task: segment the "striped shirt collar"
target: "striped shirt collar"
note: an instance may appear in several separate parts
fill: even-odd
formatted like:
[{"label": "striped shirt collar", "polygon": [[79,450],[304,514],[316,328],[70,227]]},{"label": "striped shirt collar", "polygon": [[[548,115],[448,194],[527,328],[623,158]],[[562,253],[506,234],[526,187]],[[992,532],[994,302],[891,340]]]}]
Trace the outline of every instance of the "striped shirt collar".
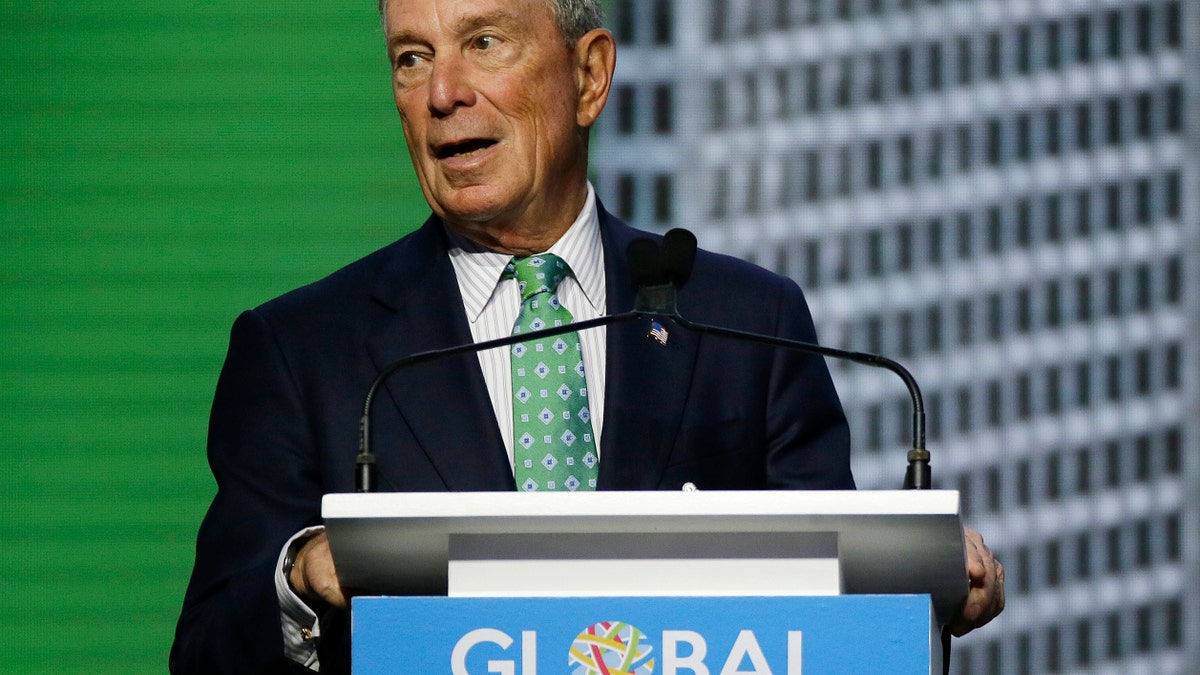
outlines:
[{"label": "striped shirt collar", "polygon": [[[594,190],[589,181],[584,207],[566,233],[547,251],[562,258],[569,266],[581,290],[598,315],[605,312],[606,296],[603,249]],[[503,271],[513,256],[485,248],[445,228],[450,243],[449,252],[459,278],[467,319],[474,324],[500,286]]]}]

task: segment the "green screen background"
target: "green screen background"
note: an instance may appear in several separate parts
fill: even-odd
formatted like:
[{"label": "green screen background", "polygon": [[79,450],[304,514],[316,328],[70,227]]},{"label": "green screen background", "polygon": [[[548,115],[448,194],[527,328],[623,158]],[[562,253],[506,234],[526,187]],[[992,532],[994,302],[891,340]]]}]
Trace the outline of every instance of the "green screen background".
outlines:
[{"label": "green screen background", "polygon": [[195,531],[214,489],[203,452],[208,409],[232,321],[238,312],[323,275],[410,230],[427,212],[408,163],[394,106],[374,1],[295,0],[281,4],[228,0],[184,3],[167,0],[0,0],[0,672],[162,672],[192,560]]}]

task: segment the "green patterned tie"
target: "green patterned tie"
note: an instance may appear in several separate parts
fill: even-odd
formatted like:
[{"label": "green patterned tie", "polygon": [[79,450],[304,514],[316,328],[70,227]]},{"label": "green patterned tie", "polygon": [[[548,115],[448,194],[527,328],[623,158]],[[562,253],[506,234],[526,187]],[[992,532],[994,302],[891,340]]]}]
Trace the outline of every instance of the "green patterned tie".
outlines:
[{"label": "green patterned tie", "polygon": [[[512,347],[511,358],[513,401],[514,475],[519,491],[595,490],[598,471],[598,457],[592,428],[580,339],[577,331],[520,343]],[[516,278],[523,303],[513,330],[513,335],[571,323],[574,317],[559,302],[556,291],[561,280],[570,274],[570,267],[560,258],[550,253],[512,259],[505,271],[505,278]]]}]

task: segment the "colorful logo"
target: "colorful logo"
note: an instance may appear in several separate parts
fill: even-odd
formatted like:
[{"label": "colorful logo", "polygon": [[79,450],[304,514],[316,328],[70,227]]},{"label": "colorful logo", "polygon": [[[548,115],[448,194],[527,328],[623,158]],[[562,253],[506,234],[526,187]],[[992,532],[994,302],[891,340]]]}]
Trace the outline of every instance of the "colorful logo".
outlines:
[{"label": "colorful logo", "polygon": [[576,637],[571,649],[568,662],[572,675],[653,675],[655,662],[650,656],[653,649],[642,632],[632,625],[619,622],[603,622],[592,626]]}]

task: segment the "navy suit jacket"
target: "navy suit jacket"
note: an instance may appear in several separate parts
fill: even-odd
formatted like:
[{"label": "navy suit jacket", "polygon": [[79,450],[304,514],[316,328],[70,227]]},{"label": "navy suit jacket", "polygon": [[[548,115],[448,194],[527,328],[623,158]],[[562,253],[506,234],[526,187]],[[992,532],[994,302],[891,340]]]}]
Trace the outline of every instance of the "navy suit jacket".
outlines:
[{"label": "navy suit jacket", "polygon": [[[218,490],[198,535],[196,562],[170,657],[173,672],[286,672],[294,666],[283,656],[279,608],[273,581],[279,553],[286,539],[302,528],[320,523],[320,500],[324,493],[352,491],[359,416],[368,386],[388,363],[413,353],[472,341],[441,223],[433,217],[416,232],[326,278],[242,314],[235,323],[211,414],[208,453]],[[602,490],[678,489],[688,481],[703,489],[852,489],[847,426],[824,361],[818,357],[690,333],[669,323],[666,346],[647,336],[649,320],[608,327],[606,396],[598,487]],[[419,366],[393,375],[374,403],[372,426],[381,489],[403,491],[514,491],[512,472],[476,356],[466,355]],[[681,315],[696,321],[815,342],[811,317],[799,288],[792,281],[733,258],[700,251],[690,280],[677,296]],[[635,298],[624,256],[630,240],[643,235],[600,209],[609,311],[631,310]],[[333,611],[322,617],[321,659],[323,672],[348,669],[346,618]]]}]

